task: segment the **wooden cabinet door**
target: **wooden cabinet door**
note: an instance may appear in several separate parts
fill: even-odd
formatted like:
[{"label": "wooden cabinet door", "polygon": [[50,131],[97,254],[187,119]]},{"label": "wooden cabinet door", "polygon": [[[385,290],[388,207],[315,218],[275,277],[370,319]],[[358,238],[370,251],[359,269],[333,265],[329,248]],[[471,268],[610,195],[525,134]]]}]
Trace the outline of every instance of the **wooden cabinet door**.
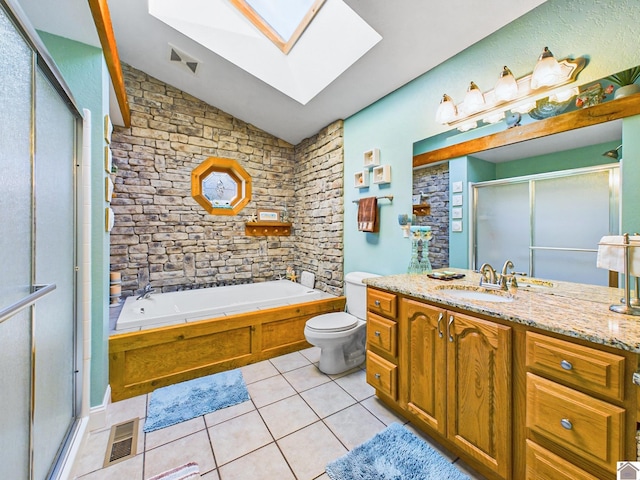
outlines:
[{"label": "wooden cabinet door", "polygon": [[418,416],[435,430],[446,436],[446,338],[445,334],[446,326],[446,311],[408,299],[402,299],[401,314],[406,325],[407,338],[403,340],[408,347],[408,361],[403,372],[406,377],[404,397],[407,409]]},{"label": "wooden cabinet door", "polygon": [[511,470],[511,338],[511,328],[458,313],[447,312],[447,328],[445,333],[447,342],[447,437],[460,448],[479,461],[506,478]]}]

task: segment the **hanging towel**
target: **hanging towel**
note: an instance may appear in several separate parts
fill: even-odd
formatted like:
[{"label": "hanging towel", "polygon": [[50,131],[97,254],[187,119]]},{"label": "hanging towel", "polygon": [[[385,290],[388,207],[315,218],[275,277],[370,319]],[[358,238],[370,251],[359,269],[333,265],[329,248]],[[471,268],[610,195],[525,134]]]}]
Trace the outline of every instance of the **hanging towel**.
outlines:
[{"label": "hanging towel", "polygon": [[375,196],[373,197],[360,198],[358,206],[358,227],[359,231],[368,232],[378,232],[379,230],[377,199]]},{"label": "hanging towel", "polygon": [[[599,243],[597,257],[597,267],[619,272],[624,272],[625,256],[624,247],[624,236],[603,236]],[[640,276],[640,236],[629,236],[630,254],[629,266],[630,270],[629,273],[633,276]]]}]

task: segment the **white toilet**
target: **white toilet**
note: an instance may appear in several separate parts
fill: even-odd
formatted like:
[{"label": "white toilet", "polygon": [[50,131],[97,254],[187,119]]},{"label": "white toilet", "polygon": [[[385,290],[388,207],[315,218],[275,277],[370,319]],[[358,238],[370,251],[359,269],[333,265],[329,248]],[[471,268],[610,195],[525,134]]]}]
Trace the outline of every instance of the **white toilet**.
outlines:
[{"label": "white toilet", "polygon": [[321,348],[319,369],[326,374],[339,374],[363,363],[365,359],[366,327],[366,285],[361,281],[366,278],[377,277],[378,275],[365,272],[350,272],[345,277],[345,291],[347,312],[338,312],[319,315],[308,320],[305,325],[304,334],[308,343]]}]

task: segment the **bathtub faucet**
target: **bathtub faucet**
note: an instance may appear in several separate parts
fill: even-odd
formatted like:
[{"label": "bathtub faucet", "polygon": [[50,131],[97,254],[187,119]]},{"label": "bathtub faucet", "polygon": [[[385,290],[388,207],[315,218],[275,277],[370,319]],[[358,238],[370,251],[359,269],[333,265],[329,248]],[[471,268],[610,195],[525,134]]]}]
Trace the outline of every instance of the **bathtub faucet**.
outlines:
[{"label": "bathtub faucet", "polygon": [[148,299],[151,294],[155,292],[150,283],[148,283],[144,288],[142,293],[137,297],[137,300],[144,299]]}]

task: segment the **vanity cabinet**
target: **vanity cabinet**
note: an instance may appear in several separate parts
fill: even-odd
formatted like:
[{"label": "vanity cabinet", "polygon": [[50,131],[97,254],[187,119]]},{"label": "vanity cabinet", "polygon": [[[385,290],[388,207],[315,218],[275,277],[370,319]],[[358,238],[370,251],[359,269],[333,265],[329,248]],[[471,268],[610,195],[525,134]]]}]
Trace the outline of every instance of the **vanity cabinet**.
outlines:
[{"label": "vanity cabinet", "polygon": [[416,416],[431,429],[444,437],[462,451],[504,478],[508,477],[511,466],[511,328],[472,316],[447,310],[404,297],[401,301],[399,320],[401,345],[406,346],[399,362],[400,374],[399,402],[401,407]]},{"label": "vanity cabinet", "polygon": [[[626,410],[615,404],[624,400],[624,387],[625,357],[532,332],[526,332],[526,424],[528,433],[527,448],[527,479],[546,479],[539,469],[532,466],[551,456],[561,459],[559,465],[567,464],[571,470],[582,470],[581,474],[571,478],[596,478],[577,466],[594,465],[613,476],[618,462],[625,457],[625,432]],[[586,468],[591,472],[595,469]]]},{"label": "vanity cabinet", "polygon": [[373,386],[377,392],[393,401],[397,400],[397,389],[398,385],[397,376],[398,372],[397,357],[398,346],[397,335],[397,295],[377,290],[367,289],[367,335],[366,372],[367,382]]}]

